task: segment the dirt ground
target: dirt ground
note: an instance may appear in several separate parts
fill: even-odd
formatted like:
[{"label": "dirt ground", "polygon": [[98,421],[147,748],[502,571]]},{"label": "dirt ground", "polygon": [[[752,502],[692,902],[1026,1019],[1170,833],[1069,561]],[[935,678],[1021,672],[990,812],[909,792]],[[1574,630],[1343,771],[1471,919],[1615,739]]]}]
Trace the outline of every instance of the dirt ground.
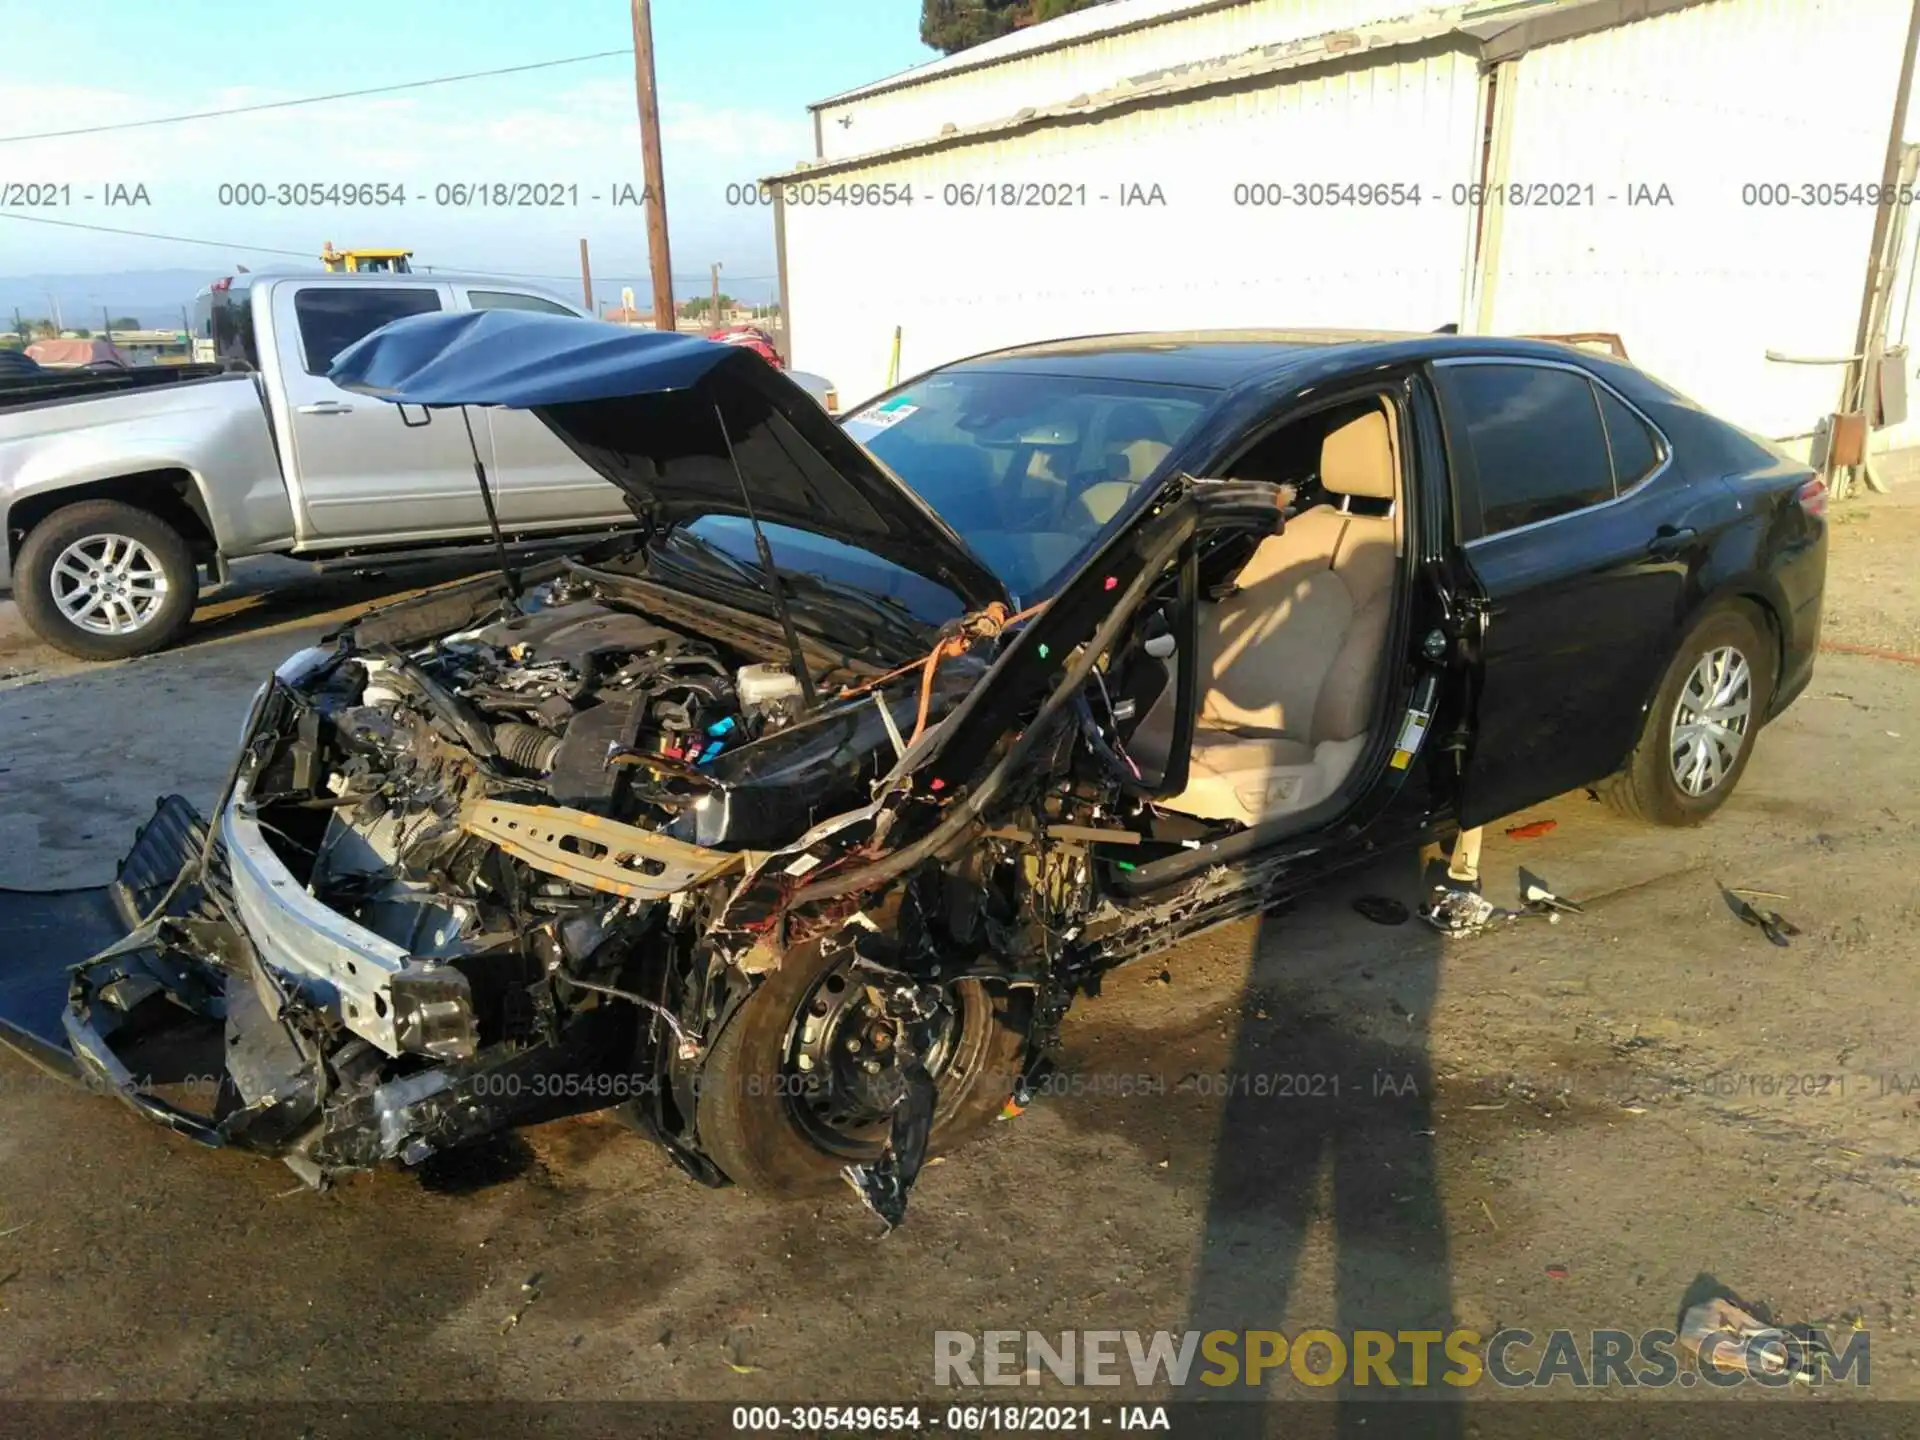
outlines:
[{"label": "dirt ground", "polygon": [[[1362,892],[1415,897],[1412,857],[1398,857],[1291,912],[1227,928],[1118,973],[1066,1023],[1066,1084],[923,1176],[906,1226],[885,1239],[848,1193],[792,1205],[702,1189],[610,1121],[564,1121],[430,1175],[382,1172],[315,1195],[274,1162],[190,1146],[105,1099],[61,1090],[10,1056],[0,1059],[0,1392],[11,1399],[328,1400],[1086,1401],[1134,1392],[935,1390],[935,1330],[1437,1329],[1628,1330],[1671,1327],[1690,1289],[1716,1281],[1774,1319],[1871,1333],[1871,1386],[1728,1393],[1742,1424],[1796,1405],[1791,1430],[1905,1433],[1920,1407],[1835,1400],[1920,1400],[1920,1044],[1912,941],[1920,927],[1920,662],[1829,652],[1804,698],[1762,736],[1740,792],[1713,823],[1693,833],[1634,828],[1577,793],[1506,822],[1557,821],[1534,840],[1489,831],[1483,866],[1490,897],[1509,903],[1523,864],[1586,912],[1447,942],[1420,925],[1376,926],[1350,908]],[[177,788],[205,807],[219,784],[249,695],[275,660],[381,585],[340,580],[258,591],[173,653],[106,668],[58,664],[1,610],[0,886],[101,883],[156,796]],[[1920,654],[1920,490],[1836,509],[1826,638],[1866,650]],[[1730,915],[1715,882],[1767,890],[1802,933],[1782,949]],[[1344,1398],[1353,1434],[1399,1434],[1366,1389],[1306,1386],[1282,1369],[1268,1395]],[[1593,1432],[1595,1414],[1563,1380],[1532,1395],[1562,1402],[1530,1433]],[[1584,1393],[1698,1402],[1704,1386]],[[1508,1352],[1514,1366],[1538,1364],[1538,1345]],[[1473,1400],[1515,1397],[1483,1380]],[[1467,1433],[1457,1418],[1422,1433]]]}]

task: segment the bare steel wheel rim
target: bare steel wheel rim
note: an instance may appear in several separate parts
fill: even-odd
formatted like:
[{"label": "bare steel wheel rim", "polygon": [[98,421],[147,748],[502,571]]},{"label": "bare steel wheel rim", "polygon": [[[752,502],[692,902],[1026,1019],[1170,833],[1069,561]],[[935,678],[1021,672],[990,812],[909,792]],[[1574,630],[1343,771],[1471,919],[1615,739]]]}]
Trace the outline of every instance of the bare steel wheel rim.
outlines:
[{"label": "bare steel wheel rim", "polygon": [[118,636],[136,632],[150,623],[167,599],[169,585],[159,558],[144,544],[123,534],[97,534],[84,537],[67,546],[54,561],[51,577],[52,597],[57,609],[70,623],[91,634]]},{"label": "bare steel wheel rim", "polygon": [[1703,654],[1692,669],[1676,703],[1671,726],[1670,759],[1673,776],[1683,793],[1700,798],[1717,789],[1730,775],[1748,738],[1753,706],[1753,672],[1745,656],[1736,647],[1721,646]]},{"label": "bare steel wheel rim", "polygon": [[[843,1160],[872,1159],[885,1137],[892,1107],[903,1083],[896,1055],[899,1036],[898,1024],[885,1014],[877,991],[862,983],[851,965],[842,965],[822,976],[810,989],[790,1023],[784,1047],[783,1072],[776,1083],[796,1123],[816,1147]],[[947,1003],[933,1020],[923,1063],[941,1091],[935,1114],[936,1123],[952,1110],[957,1088],[980,1066],[986,1044],[986,997],[977,985],[948,987]]]}]

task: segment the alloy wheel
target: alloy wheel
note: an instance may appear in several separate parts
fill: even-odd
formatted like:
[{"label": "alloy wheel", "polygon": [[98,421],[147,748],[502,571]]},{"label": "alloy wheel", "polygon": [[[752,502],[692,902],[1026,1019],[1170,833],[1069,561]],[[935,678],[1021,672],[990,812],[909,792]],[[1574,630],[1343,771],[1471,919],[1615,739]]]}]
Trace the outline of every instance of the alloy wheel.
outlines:
[{"label": "alloy wheel", "polygon": [[1744,655],[1735,647],[1723,646],[1704,652],[1690,672],[1674,708],[1670,736],[1670,761],[1674,780],[1684,793],[1695,798],[1710,794],[1731,774],[1745,745],[1751,725],[1754,689],[1752,668]]},{"label": "alloy wheel", "polygon": [[134,633],[150,623],[166,601],[169,585],[159,558],[142,542],[118,533],[85,536],[66,547],[54,561],[50,579],[53,600],[61,615],[81,630],[100,635],[117,636]]}]

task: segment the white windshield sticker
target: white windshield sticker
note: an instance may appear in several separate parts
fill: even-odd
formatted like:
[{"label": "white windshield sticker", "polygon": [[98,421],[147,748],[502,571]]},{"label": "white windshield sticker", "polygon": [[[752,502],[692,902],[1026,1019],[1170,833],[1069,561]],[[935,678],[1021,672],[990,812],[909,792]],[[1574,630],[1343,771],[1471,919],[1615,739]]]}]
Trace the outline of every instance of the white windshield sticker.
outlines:
[{"label": "white windshield sticker", "polygon": [[877,429],[884,429],[916,413],[919,407],[907,396],[899,396],[882,405],[864,410],[852,417],[848,423],[858,423],[870,425]]}]

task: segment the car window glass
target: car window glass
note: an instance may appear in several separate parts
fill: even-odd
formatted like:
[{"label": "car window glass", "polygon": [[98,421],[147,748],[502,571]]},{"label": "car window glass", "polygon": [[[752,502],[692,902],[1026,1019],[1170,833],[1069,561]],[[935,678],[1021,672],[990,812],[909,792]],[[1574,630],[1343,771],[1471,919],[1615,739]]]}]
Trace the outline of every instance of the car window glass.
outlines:
[{"label": "car window glass", "polygon": [[1118,518],[1214,399],[1214,392],[1182,386],[1101,378],[1034,374],[986,366],[937,372],[868,405],[845,421],[845,429],[922,497],[968,544],[1017,598],[1038,599],[1063,577],[1073,560]]},{"label": "car window glass", "polygon": [[348,287],[341,285],[304,288],[295,293],[295,305],[306,368],[309,374],[325,375],[336,356],[348,346],[390,322],[411,315],[438,311],[441,307],[439,295],[434,289]]},{"label": "car window glass", "polygon": [[1474,463],[1484,536],[1553,518],[1610,499],[1614,493],[1611,464],[1593,386],[1583,375],[1567,370],[1525,365],[1463,365],[1443,367],[1439,373],[1465,431],[1464,440]]},{"label": "car window glass", "polygon": [[1656,441],[1648,426],[1620,399],[1604,388],[1596,387],[1612,456],[1616,491],[1624,492],[1646,477],[1658,465],[1659,456]]},{"label": "car window glass", "polygon": [[478,310],[495,309],[529,311],[537,313],[571,316],[575,313],[562,305],[546,299],[520,293],[479,290],[468,290],[468,298],[471,308]]},{"label": "car window glass", "polygon": [[[764,522],[761,527],[779,570],[812,576],[824,582],[897,604],[906,614],[937,626],[962,614],[965,608],[959,597],[938,584],[856,546],[776,523]],[[691,522],[684,528],[756,571],[761,563],[751,522],[742,516],[706,515]]]}]

